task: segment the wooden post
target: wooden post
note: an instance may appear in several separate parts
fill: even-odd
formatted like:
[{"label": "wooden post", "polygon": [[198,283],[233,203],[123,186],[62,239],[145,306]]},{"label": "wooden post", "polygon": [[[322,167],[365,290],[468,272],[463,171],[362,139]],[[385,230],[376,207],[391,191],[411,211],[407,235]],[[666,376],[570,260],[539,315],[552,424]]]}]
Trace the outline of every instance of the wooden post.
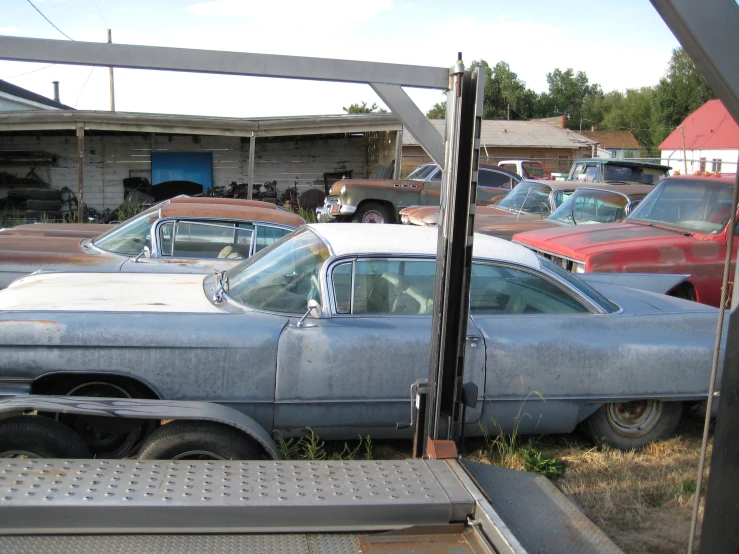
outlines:
[{"label": "wooden post", "polygon": [[393,177],[393,179],[399,179],[401,175],[402,163],[402,152],[403,132],[402,128],[396,131],[396,142],[395,163]]},{"label": "wooden post", "polygon": [[679,128],[681,132],[682,141],[682,145],[684,160],[684,174],[688,175],[687,164],[686,147],[685,143],[684,126],[680,126]]},{"label": "wooden post", "polygon": [[[110,66],[109,69],[110,94],[110,111],[115,112],[114,84],[114,70],[112,66]],[[107,33],[108,35],[108,43],[112,43],[112,36],[111,29],[108,29]]]},{"label": "wooden post", "polygon": [[251,134],[249,146],[249,158],[247,178],[247,199],[252,201],[253,193],[254,166],[255,148],[255,135],[253,131]]},{"label": "wooden post", "polygon": [[78,192],[77,196],[78,202],[78,209],[77,218],[79,223],[83,223],[83,179],[84,157],[84,124],[78,124],[76,133],[77,135],[78,170],[77,180],[78,188]]}]

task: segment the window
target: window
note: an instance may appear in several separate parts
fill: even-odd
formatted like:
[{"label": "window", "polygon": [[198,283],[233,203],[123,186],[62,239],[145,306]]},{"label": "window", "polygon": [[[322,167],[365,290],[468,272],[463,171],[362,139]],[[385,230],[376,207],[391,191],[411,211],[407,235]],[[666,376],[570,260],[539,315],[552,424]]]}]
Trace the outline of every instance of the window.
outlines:
[{"label": "window", "polygon": [[352,281],[352,272],[353,262],[346,262],[335,267],[332,273],[333,287],[336,304],[336,312],[342,314],[347,314],[351,313]]},{"label": "window", "polygon": [[604,166],[604,181],[616,181],[637,182],[645,184],[656,185],[665,175],[665,169],[646,167],[638,167],[625,165],[608,164]]},{"label": "window", "polygon": [[551,179],[551,175],[545,167],[539,162],[526,161],[521,164],[524,175],[521,176],[532,179]]},{"label": "window", "polygon": [[439,169],[437,167],[435,172],[431,174],[427,181],[431,182],[440,183],[441,181],[442,175],[442,171]]},{"label": "window", "polygon": [[699,160],[699,171],[702,172],[706,171],[706,159],[705,157],[701,157]]},{"label": "window", "polygon": [[578,180],[588,182],[596,182],[598,174],[598,167],[594,165],[589,165],[585,167],[583,172],[580,176]]},{"label": "window", "polygon": [[420,166],[408,175],[407,179],[424,181],[439,167],[433,164]]},{"label": "window", "polygon": [[608,191],[581,189],[570,196],[568,200],[560,205],[549,218],[570,224],[609,223],[622,220],[626,215],[626,207],[629,201],[624,195]]},{"label": "window", "polygon": [[197,222],[179,221],[174,228],[174,243],[171,248],[171,256],[180,258],[233,259],[247,258],[250,254],[253,231],[253,225],[242,223],[238,224],[223,222]]},{"label": "window", "polygon": [[722,159],[713,159],[712,162],[712,171],[715,172],[721,172],[722,164]]},{"label": "window", "polygon": [[518,174],[518,169],[515,163],[505,163],[503,164],[499,164],[499,166],[503,168]]},{"label": "window", "polygon": [[523,182],[515,187],[498,202],[497,206],[515,212],[521,211],[529,213],[542,214],[548,215],[551,212],[549,195],[552,189],[547,185],[534,185],[529,182]]},{"label": "window", "polygon": [[548,280],[532,272],[497,265],[473,264],[472,268],[470,288],[470,314],[475,315],[517,315],[540,314],[583,314],[590,313],[588,309],[564,290]]},{"label": "window", "polygon": [[255,252],[259,252],[264,248],[277,240],[290,233],[292,231],[276,227],[258,225],[256,233],[257,234]]},{"label": "window", "polygon": [[478,174],[478,186],[511,189],[513,185],[513,180],[509,175],[494,171],[481,169]]},{"label": "window", "polygon": [[399,314],[403,315],[420,314],[430,314],[432,310],[435,273],[435,262],[429,260],[415,261],[384,259],[362,260],[355,262],[354,279],[354,314]]},{"label": "window", "polygon": [[159,226],[159,240],[160,256],[172,256],[173,241],[174,221],[169,221]]},{"label": "window", "polygon": [[93,244],[103,250],[120,254],[134,256],[140,254],[146,245],[151,249],[151,238],[150,233],[151,227],[158,218],[160,206],[155,206],[143,212],[137,216],[97,237],[93,240]]}]

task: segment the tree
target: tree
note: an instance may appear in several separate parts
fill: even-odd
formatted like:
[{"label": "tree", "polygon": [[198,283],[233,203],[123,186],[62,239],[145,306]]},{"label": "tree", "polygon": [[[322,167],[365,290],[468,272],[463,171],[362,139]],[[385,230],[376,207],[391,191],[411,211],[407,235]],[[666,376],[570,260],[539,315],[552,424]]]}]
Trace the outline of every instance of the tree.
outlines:
[{"label": "tree", "polygon": [[485,81],[485,88],[483,104],[483,118],[488,119],[528,119],[535,116],[537,97],[536,93],[527,88],[525,84],[506,62],[500,61],[492,69],[485,60],[474,60],[469,69],[481,68]]},{"label": "tree", "polygon": [[426,114],[427,119],[441,119],[445,118],[446,114],[446,104],[441,102],[435,104]]},{"label": "tree", "polygon": [[547,74],[547,79],[549,86],[548,98],[539,98],[549,104],[549,115],[568,115],[567,127],[571,129],[580,129],[584,120],[582,110],[585,99],[589,96],[604,96],[601,87],[596,84],[590,85],[587,75],[583,71],[574,72],[571,67],[564,71],[557,68],[552,72]]},{"label": "tree", "polygon": [[644,87],[640,89],[627,89],[625,94],[617,93],[621,99],[612,103],[611,108],[600,123],[600,128],[606,130],[630,130],[642,148],[651,149],[654,145],[649,124],[651,116],[654,87]]},{"label": "tree", "polygon": [[653,144],[658,145],[669,134],[692,112],[709,100],[716,98],[713,90],[697,69],[692,61],[681,47],[673,50],[666,74],[655,88],[651,106],[651,116],[650,125]]},{"label": "tree", "polygon": [[351,114],[378,113],[387,113],[387,110],[378,107],[376,103],[374,103],[370,106],[367,106],[367,102],[363,102],[360,104],[354,103],[347,107],[342,108],[346,113]]}]

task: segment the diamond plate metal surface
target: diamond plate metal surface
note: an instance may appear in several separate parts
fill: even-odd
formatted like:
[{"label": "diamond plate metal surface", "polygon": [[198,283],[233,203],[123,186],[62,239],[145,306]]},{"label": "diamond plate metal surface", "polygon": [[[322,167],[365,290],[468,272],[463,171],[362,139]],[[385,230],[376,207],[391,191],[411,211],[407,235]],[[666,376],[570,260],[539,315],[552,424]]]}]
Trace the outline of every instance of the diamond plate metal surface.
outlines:
[{"label": "diamond plate metal surface", "polygon": [[474,503],[471,496],[448,495],[439,480],[448,481],[453,474],[444,461],[301,462],[175,461],[14,459],[0,461],[0,533],[65,533],[190,532],[244,531],[249,532],[386,530],[405,526],[448,523],[461,513],[472,513]]}]

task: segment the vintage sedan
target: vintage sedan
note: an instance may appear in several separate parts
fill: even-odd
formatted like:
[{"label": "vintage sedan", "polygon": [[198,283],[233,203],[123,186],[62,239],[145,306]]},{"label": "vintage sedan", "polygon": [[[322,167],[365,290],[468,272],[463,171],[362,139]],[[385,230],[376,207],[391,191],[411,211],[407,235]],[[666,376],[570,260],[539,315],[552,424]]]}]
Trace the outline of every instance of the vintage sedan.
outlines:
[{"label": "vintage sedan", "polygon": [[177,272],[212,273],[213,269],[228,269],[306,222],[302,218],[266,202],[213,198],[179,197],[154,206],[119,225],[41,224],[24,225],[0,231],[0,288],[4,288],[15,279],[38,270],[85,272]]},{"label": "vintage sedan", "polygon": [[[212,401],[235,409],[257,421],[265,430],[297,435],[307,426],[324,438],[356,438],[358,434],[381,438],[409,437],[408,422],[410,384],[428,374],[437,230],[432,228],[341,224],[306,225],[221,275],[101,274],[39,274],[22,278],[0,293],[0,395],[40,394]],[[516,244],[491,237],[475,235],[464,380],[476,384],[480,392],[475,409],[467,411],[467,436],[486,432],[568,433],[581,423],[589,436],[623,449],[638,448],[672,433],[686,404],[706,399],[717,315],[715,308],[617,284],[625,275],[590,276],[590,284]],[[95,421],[67,414],[60,418],[80,433],[97,456],[130,455],[134,444],[151,430],[115,418],[99,433]],[[140,446],[143,457],[162,455],[152,438]]]}]

